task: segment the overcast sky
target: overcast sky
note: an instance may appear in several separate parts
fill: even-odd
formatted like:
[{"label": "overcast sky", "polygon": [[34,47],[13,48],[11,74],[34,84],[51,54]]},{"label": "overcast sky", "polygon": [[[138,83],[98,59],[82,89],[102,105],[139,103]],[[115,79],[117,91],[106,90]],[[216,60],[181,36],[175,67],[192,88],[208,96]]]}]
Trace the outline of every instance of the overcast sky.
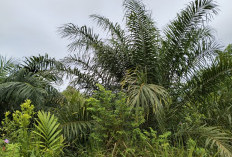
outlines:
[{"label": "overcast sky", "polygon": [[[90,26],[94,28],[95,24],[89,19],[89,15],[94,14],[98,14],[103,15],[111,19],[112,21],[122,23],[123,11],[122,4],[122,0],[0,0],[0,54],[9,57],[21,58],[25,56],[28,56],[47,53],[52,57],[61,58],[68,54],[67,47],[68,41],[65,39],[61,39],[56,29],[66,23],[73,23],[79,25],[79,26],[86,25]],[[190,0],[143,0],[149,10],[152,10],[152,16],[159,28],[162,29],[168,22],[176,17],[176,13],[183,9]],[[220,10],[219,14],[214,19],[211,25],[216,31],[216,36],[223,46],[232,43],[232,0],[217,0]]]}]

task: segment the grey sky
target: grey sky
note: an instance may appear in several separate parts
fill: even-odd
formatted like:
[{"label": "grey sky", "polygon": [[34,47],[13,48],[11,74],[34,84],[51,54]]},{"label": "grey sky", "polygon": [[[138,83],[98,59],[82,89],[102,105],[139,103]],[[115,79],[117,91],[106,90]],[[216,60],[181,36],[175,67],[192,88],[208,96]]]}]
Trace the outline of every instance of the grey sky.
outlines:
[{"label": "grey sky", "polygon": [[[90,14],[101,14],[111,19],[112,21],[122,23],[123,11],[122,4],[122,0],[0,0],[0,54],[9,57],[23,58],[21,57],[26,56],[48,53],[48,54],[53,57],[61,58],[68,54],[66,47],[68,43],[65,39],[61,39],[56,29],[63,24],[71,22],[78,25],[87,25],[93,27],[96,25],[88,18]],[[161,29],[171,20],[175,18],[177,12],[178,12],[191,0],[143,0],[148,9],[152,10],[152,15],[158,26]],[[211,26],[216,29],[219,41],[224,45],[232,43],[232,0],[217,0],[220,10],[219,14],[214,19]]]}]

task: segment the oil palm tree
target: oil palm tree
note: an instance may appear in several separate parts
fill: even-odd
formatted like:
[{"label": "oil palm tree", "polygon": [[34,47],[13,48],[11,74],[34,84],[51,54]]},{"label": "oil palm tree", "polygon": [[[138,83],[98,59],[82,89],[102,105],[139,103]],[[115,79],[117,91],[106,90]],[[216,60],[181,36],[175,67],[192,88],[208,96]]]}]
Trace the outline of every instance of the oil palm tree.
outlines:
[{"label": "oil palm tree", "polygon": [[[204,102],[207,101],[206,97],[210,97],[212,93],[218,91],[220,85],[226,78],[231,77],[231,72],[232,68],[231,59],[222,55],[218,55],[220,51],[220,46],[216,43],[211,29],[208,25],[208,23],[218,11],[217,4],[212,0],[195,0],[189,3],[186,8],[179,13],[176,18],[167,25],[163,31],[159,30],[155,25],[151,17],[151,14],[139,0],[123,0],[125,26],[124,30],[118,23],[111,22],[108,18],[98,15],[93,15],[89,16],[107,33],[107,38],[102,38],[91,29],[86,26],[80,27],[71,23],[63,26],[60,30],[62,37],[67,38],[72,41],[68,46],[70,51],[78,52],[70,55],[65,58],[68,73],[76,77],[71,82],[80,88],[95,89],[95,84],[99,83],[110,89],[116,90],[120,87],[119,83],[124,80],[127,84],[124,89],[128,89],[128,95],[132,106],[138,105],[155,110],[156,107],[165,95],[159,95],[163,89],[167,90],[171,98],[169,110],[165,112],[165,119],[162,120],[168,129],[175,128],[184,116],[184,108],[189,105],[193,105],[197,110],[199,106],[204,106]],[[208,128],[203,124],[196,126],[190,126],[190,128],[200,128],[199,134],[208,132],[208,140],[217,145],[220,151],[225,154],[230,155],[231,150],[230,147],[226,147],[231,136],[223,133],[224,131],[213,128]],[[137,78],[127,74],[127,70],[135,70],[140,69],[142,75],[137,75]],[[223,139],[223,135],[225,135],[226,142],[219,142]],[[141,80],[145,71],[146,71],[145,78]]]},{"label": "oil palm tree", "polygon": [[0,86],[1,95],[0,96],[2,104],[6,107],[7,106],[11,107],[16,106],[21,103],[27,99],[31,99],[37,107],[42,106],[49,102],[50,103],[58,104],[56,101],[60,100],[60,95],[58,91],[54,88],[52,84],[61,80],[55,72],[55,68],[61,65],[59,62],[54,59],[48,57],[48,55],[43,56],[37,56],[39,57],[33,56],[25,59],[25,61],[21,64],[15,65],[14,70],[3,79],[2,80]]},{"label": "oil palm tree", "polygon": [[[123,79],[127,70],[132,69],[136,69],[136,67],[145,68],[148,74],[148,82],[164,86],[169,87],[189,73],[198,63],[200,64],[207,55],[211,55],[219,48],[215,42],[210,28],[206,26],[208,21],[211,20],[212,16],[217,13],[217,5],[211,0],[197,0],[189,4],[186,9],[177,14],[177,18],[170,23],[164,30],[161,36],[160,30],[155,26],[150,13],[140,1],[134,0],[125,0],[123,4],[125,12],[125,18],[126,28],[122,29],[118,23],[114,24],[104,16],[94,15],[89,16],[106,32],[108,32],[108,38],[102,39],[89,28],[86,26],[79,27],[71,23],[63,26],[60,30],[62,37],[66,37],[72,41],[68,46],[70,51],[78,50],[78,52],[71,55],[65,59],[71,73],[79,77],[72,82],[87,88],[93,87],[96,82],[101,83],[106,86],[117,86],[119,82]],[[71,68],[73,64],[82,66],[82,71],[77,68]]]},{"label": "oil palm tree", "polygon": [[[172,22],[166,26],[161,36],[160,30],[155,25],[150,13],[140,1],[136,0],[124,0],[123,6],[124,8],[125,30],[118,23],[114,24],[106,17],[98,15],[92,15],[90,16],[108,35],[106,39],[101,38],[86,26],[79,27],[73,24],[67,24],[60,28],[61,35],[73,41],[68,46],[71,51],[79,50],[75,53],[65,58],[68,73],[75,76],[71,83],[80,88],[95,89],[96,83],[100,83],[106,87],[114,90],[120,87],[119,83],[124,79],[128,70],[132,70],[139,69],[146,72],[145,82],[138,82],[132,85],[147,87],[148,83],[152,86],[150,94],[147,98],[152,98],[149,100],[142,101],[150,103],[141,104],[140,101],[132,100],[134,102],[139,102],[141,106],[148,108],[156,106],[159,104],[158,98],[153,101],[153,95],[159,96],[160,88],[152,88],[160,86],[166,88],[172,97],[172,101],[176,104],[179,103],[180,95],[185,88],[182,85],[182,81],[185,84],[197,75],[199,70],[205,68],[210,64],[210,60],[216,53],[219,49],[218,45],[215,41],[210,28],[206,25],[218,11],[217,6],[213,0],[197,0],[190,2],[186,9],[182,10]],[[134,95],[133,98],[140,99],[139,95],[135,96],[135,93],[139,94],[143,93],[133,90],[134,93],[128,95]],[[161,97],[166,97],[166,95],[161,95]],[[142,88],[136,88],[139,90]]]}]

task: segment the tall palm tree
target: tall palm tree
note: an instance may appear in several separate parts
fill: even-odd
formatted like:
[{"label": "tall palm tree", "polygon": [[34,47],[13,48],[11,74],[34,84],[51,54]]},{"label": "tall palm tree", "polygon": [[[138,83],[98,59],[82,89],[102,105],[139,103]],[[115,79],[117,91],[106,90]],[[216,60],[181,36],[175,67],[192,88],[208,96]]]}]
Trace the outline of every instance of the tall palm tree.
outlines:
[{"label": "tall palm tree", "polygon": [[[139,0],[124,0],[123,4],[124,10],[125,30],[117,23],[113,23],[106,17],[98,15],[93,15],[89,16],[107,33],[107,38],[103,39],[91,29],[86,26],[80,27],[71,23],[63,26],[60,30],[62,37],[67,38],[72,41],[68,46],[70,51],[78,51],[77,53],[71,54],[65,58],[66,65],[69,73],[75,77],[71,83],[81,88],[96,89],[95,84],[99,83],[110,89],[117,89],[120,87],[119,83],[123,81],[124,89],[128,89],[130,102],[131,106],[140,106],[157,111],[157,105],[167,96],[159,93],[165,93],[164,88],[167,90],[171,98],[169,109],[165,113],[162,120],[162,125],[166,122],[166,127],[161,127],[170,129],[176,127],[180,121],[186,116],[184,110],[190,103],[198,112],[199,106],[204,106],[204,101],[207,101],[206,97],[210,96],[214,92],[218,91],[218,85],[230,76],[232,68],[231,59],[222,55],[218,55],[220,51],[220,47],[216,42],[208,23],[218,11],[218,7],[214,0],[195,0],[189,3],[185,9],[180,12],[174,20],[167,25],[163,31],[159,30],[155,25],[151,17],[151,14]],[[213,139],[213,144],[216,144],[221,152],[228,155],[231,151],[230,147],[226,147],[228,141],[222,141],[225,134],[226,140],[230,140],[230,136],[221,132],[216,128],[207,128],[203,123],[196,126],[190,126],[190,128],[199,128],[198,133],[200,134],[208,132],[208,140]],[[135,70],[135,76],[133,72],[128,75],[127,70]],[[217,55],[219,59],[214,60]],[[137,73],[137,68],[141,71]],[[157,116],[156,120],[160,121]],[[163,105],[158,105],[162,108]]]},{"label": "tall palm tree", "polygon": [[[83,88],[92,88],[96,82],[112,88],[118,85],[125,75],[127,70],[139,67],[143,69],[146,68],[149,83],[154,83],[168,88],[189,74],[196,65],[200,64],[205,57],[210,56],[218,49],[218,45],[215,43],[214,38],[209,27],[207,27],[207,23],[217,11],[217,5],[211,0],[197,0],[189,4],[186,9],[177,14],[177,18],[170,23],[164,30],[161,36],[160,30],[155,26],[150,13],[140,1],[134,0],[125,0],[123,4],[125,12],[126,29],[122,29],[118,23],[114,24],[110,20],[103,16],[95,15],[90,16],[107,33],[109,38],[103,39],[93,32],[94,31],[86,26],[79,27],[73,24],[67,24],[60,28],[61,35],[73,41],[69,45],[69,50],[73,51],[78,50],[78,53],[72,54],[65,59],[67,65],[70,69],[70,73],[78,76],[73,82],[74,85],[82,85]],[[82,70],[78,69],[80,66]],[[79,65],[73,67],[73,65]]]},{"label": "tall palm tree", "polygon": [[[114,24],[104,16],[94,15],[89,16],[106,32],[108,32],[106,40],[101,38],[86,26],[79,27],[73,24],[67,24],[60,28],[61,35],[73,41],[69,45],[69,49],[72,51],[78,50],[78,52],[70,55],[65,60],[69,74],[76,76],[72,81],[73,85],[80,88],[95,89],[96,83],[102,83],[106,88],[115,89],[120,87],[119,83],[123,80],[128,70],[134,70],[138,68],[142,71],[146,71],[146,82],[137,82],[138,87],[145,84],[154,84],[166,88],[172,96],[173,101],[177,104],[180,95],[184,89],[181,82],[186,81],[196,75],[200,69],[207,67],[214,55],[219,50],[219,46],[215,41],[210,28],[206,25],[218,11],[217,6],[213,0],[197,0],[190,2],[186,9],[182,10],[172,22],[168,24],[161,35],[160,30],[155,26],[150,13],[140,1],[136,0],[124,0],[123,6],[125,11],[124,17],[126,25],[124,30],[118,23]],[[149,98],[154,94],[158,96],[159,90],[152,89],[153,92],[146,92],[151,94]],[[159,102],[151,100],[152,104],[146,103],[150,106],[154,106]],[[137,99],[141,96],[132,96]],[[141,94],[141,92],[136,93]]]}]

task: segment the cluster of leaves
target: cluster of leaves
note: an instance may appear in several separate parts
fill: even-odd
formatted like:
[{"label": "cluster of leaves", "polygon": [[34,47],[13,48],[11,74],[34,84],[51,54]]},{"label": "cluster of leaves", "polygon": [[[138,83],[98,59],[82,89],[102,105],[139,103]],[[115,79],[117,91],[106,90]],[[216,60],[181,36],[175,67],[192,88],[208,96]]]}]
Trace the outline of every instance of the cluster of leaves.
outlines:
[{"label": "cluster of leaves", "polygon": [[[37,109],[41,109],[43,107],[55,105],[59,103],[62,99],[61,95],[55,87],[51,84],[61,82],[61,77],[57,73],[56,69],[62,66],[62,64],[53,58],[49,58],[47,54],[44,56],[33,56],[25,59],[24,63],[18,63],[12,59],[8,60],[0,56],[0,93],[0,97],[1,113],[3,113],[9,110],[15,109],[19,109],[18,103],[19,104],[23,103],[26,99],[30,99],[37,108]],[[4,116],[0,113],[0,119]]]},{"label": "cluster of leaves", "polygon": [[[186,145],[182,143],[181,139],[178,138],[180,143],[175,143],[173,146],[173,134],[169,131],[163,133],[159,133],[151,128],[144,129],[143,124],[146,120],[144,117],[144,111],[141,106],[137,112],[138,108],[134,108],[131,106],[127,105],[127,98],[125,94],[121,92],[117,93],[113,93],[112,91],[106,90],[101,85],[97,85],[98,90],[94,92],[94,95],[86,100],[88,103],[87,111],[91,113],[92,117],[91,121],[93,121],[90,130],[90,134],[87,135],[87,140],[83,141],[75,141],[78,145],[78,149],[74,150],[77,154],[73,155],[74,151],[73,148],[67,148],[65,156],[184,156],[210,156],[210,153],[203,147],[199,146],[195,140],[188,138]],[[76,132],[72,128],[72,124],[65,124],[67,125],[62,127],[66,129],[69,127],[71,132]],[[64,135],[68,135],[71,133],[64,132]],[[82,127],[81,122],[78,126]],[[80,136],[76,135],[76,136],[77,139]],[[78,95],[82,98],[84,96]],[[78,125],[77,121],[75,125]],[[75,145],[72,142],[71,145]],[[75,114],[79,114],[75,112]],[[73,139],[75,139],[73,135]]]},{"label": "cluster of leaves", "polygon": [[67,89],[61,93],[65,96],[65,101],[59,105],[55,111],[55,113],[57,116],[61,125],[60,127],[62,128],[65,136],[66,140],[70,143],[77,141],[86,141],[92,127],[92,119],[91,114],[92,113],[87,110],[89,105],[88,104],[85,97],[78,91],[75,88],[71,87],[67,87]]},{"label": "cluster of leaves", "polygon": [[110,150],[114,151],[119,150],[122,146],[125,150],[125,143],[131,140],[129,135],[130,135],[132,130],[139,127],[139,126],[144,120],[143,116],[138,118],[137,119],[135,115],[126,104],[126,98],[125,94],[121,93],[114,94],[110,91],[105,90],[102,86],[98,85],[99,89],[100,90],[96,91],[93,97],[88,99],[90,106],[88,109],[93,115],[94,124],[92,132],[90,135],[91,145],[94,150],[100,150],[103,152],[106,150]]},{"label": "cluster of leaves", "polygon": [[[3,156],[13,156],[11,155],[18,156],[43,156],[50,157],[59,155],[62,151],[63,145],[64,147],[63,141],[63,137],[59,128],[58,130],[59,124],[56,118],[48,112],[40,111],[38,113],[34,112],[34,105],[31,105],[31,101],[27,100],[21,106],[21,111],[17,110],[12,113],[8,112],[5,113],[5,117],[2,123],[1,134],[3,139],[7,139],[8,142],[4,144],[6,145],[1,144],[4,148],[0,152]],[[39,116],[35,123],[35,115]]]}]

